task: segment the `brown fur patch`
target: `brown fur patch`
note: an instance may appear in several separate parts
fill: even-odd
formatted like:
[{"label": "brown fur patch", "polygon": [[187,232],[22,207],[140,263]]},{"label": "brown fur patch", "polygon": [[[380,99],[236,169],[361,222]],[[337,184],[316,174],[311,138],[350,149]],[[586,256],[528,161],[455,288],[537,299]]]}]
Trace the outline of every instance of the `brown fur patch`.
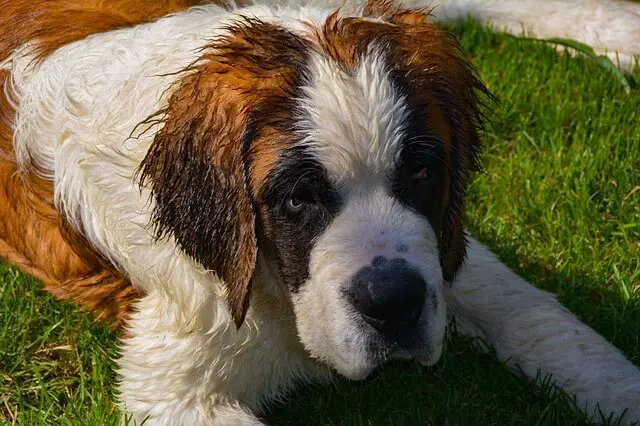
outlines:
[{"label": "brown fur patch", "polygon": [[341,17],[338,11],[330,16],[325,25],[314,33],[314,44],[334,60],[347,72],[352,72],[371,46],[375,46],[386,55],[390,72],[397,78],[413,110],[420,111],[427,128],[438,136],[445,144],[445,155],[450,169],[445,182],[446,201],[443,214],[444,220],[439,242],[442,255],[441,262],[445,278],[451,280],[464,259],[466,252],[466,239],[462,221],[465,193],[474,171],[479,170],[480,143],[478,133],[482,128],[482,116],[479,110],[478,92],[487,93],[486,89],[477,78],[473,66],[466,60],[458,42],[440,28],[426,22],[429,16],[427,10],[403,10],[395,2],[372,0],[363,5],[363,16],[367,18],[378,18],[378,21],[356,17]]},{"label": "brown fur patch", "polygon": [[277,153],[285,144],[279,128],[283,106],[293,98],[291,91],[298,79],[296,66],[304,63],[305,42],[283,28],[256,20],[248,19],[230,28],[230,33],[211,44],[197,64],[187,70],[179,88],[173,93],[165,110],[160,112],[164,122],[141,166],[142,183],[149,183],[156,202],[153,218],[158,237],[173,235],[182,250],[219,276],[228,286],[228,303],[236,325],[240,326],[246,313],[250,297],[250,282],[255,266],[257,246],[255,227],[256,212],[252,203],[253,195],[274,164]]},{"label": "brown fur patch", "polygon": [[[59,299],[71,300],[81,305],[81,307],[94,313],[96,318],[118,326],[123,324],[130,310],[132,301],[139,296],[122,274],[103,266],[99,259],[87,245],[65,237],[58,213],[52,206],[53,191],[51,183],[29,174],[20,174],[13,158],[11,132],[4,120],[0,123],[0,198],[0,255],[24,272],[42,280],[46,290]],[[3,119],[10,118],[11,112],[4,96],[0,94],[0,110]],[[0,72],[0,84],[9,75]]]},{"label": "brown fur patch", "polygon": [[[72,300],[95,314],[96,318],[121,326],[126,319],[132,303],[139,295],[124,275],[103,261],[83,238],[68,227],[53,206],[53,192],[52,183],[27,172],[18,171],[13,152],[12,133],[9,125],[13,120],[13,111],[4,95],[0,93],[0,255],[23,271],[41,280],[47,290],[60,299]],[[169,13],[173,13],[200,2],[196,0],[123,0],[98,1],[86,0],[50,0],[42,2],[10,0],[0,2],[0,61],[9,56],[13,50],[27,42],[37,40],[34,48],[40,59],[62,46],[95,33],[112,30],[151,21]],[[3,88],[9,76],[8,72],[0,72],[0,84]]]},{"label": "brown fur patch", "polygon": [[165,15],[181,11],[190,6],[213,1],[193,0],[48,0],[44,1],[22,0],[5,0],[0,3],[0,26],[3,30],[0,40],[0,61],[26,41],[37,40],[35,51],[41,59],[62,46],[94,34],[132,26],[153,21]]}]

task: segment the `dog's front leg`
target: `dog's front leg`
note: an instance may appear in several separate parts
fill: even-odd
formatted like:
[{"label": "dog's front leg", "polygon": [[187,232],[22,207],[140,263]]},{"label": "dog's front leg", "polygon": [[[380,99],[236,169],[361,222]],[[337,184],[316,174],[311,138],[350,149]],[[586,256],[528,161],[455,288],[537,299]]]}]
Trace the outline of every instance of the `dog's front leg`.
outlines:
[{"label": "dog's front leg", "polygon": [[138,426],[142,425],[147,426],[213,426],[264,426],[264,424],[248,410],[236,404],[217,406],[209,415],[205,413],[205,408],[193,406],[185,407],[173,416],[163,415],[155,417],[148,416],[141,418],[137,415],[123,414],[121,424],[129,426]]},{"label": "dog's front leg", "polygon": [[[241,327],[237,329],[230,317],[223,294],[218,292],[214,281],[206,288],[191,288],[189,298],[169,297],[162,292],[152,289],[138,302],[127,326],[121,345],[121,357],[118,362],[120,383],[118,388],[120,407],[138,423],[147,419],[144,425],[261,425],[258,417],[267,402],[282,397],[295,381],[320,380],[330,377],[329,370],[311,359],[302,348],[295,330],[290,325],[292,320],[276,299],[261,290],[263,286],[256,286],[254,293],[258,302],[251,306]],[[172,270],[180,269],[174,262]],[[192,275],[192,283],[198,276]]]},{"label": "dog's front leg", "polygon": [[206,294],[198,296],[203,302],[194,301],[194,306],[179,306],[152,289],[137,305],[127,327],[127,334],[122,340],[121,350],[122,355],[119,361],[119,399],[125,422],[129,416],[129,424],[162,425],[255,425],[262,424],[252,413],[252,409],[258,406],[266,390],[259,386],[266,378],[251,366],[251,358],[260,355],[255,353],[256,345],[260,346],[258,330],[244,326],[237,330],[230,320],[221,312],[222,321],[215,321],[206,311],[197,309],[200,305],[210,307],[209,314],[224,309],[223,302],[208,298]]},{"label": "dog's front leg", "polygon": [[590,414],[597,414],[596,403],[605,415],[612,413],[620,414],[627,408],[623,421],[628,423],[640,421],[640,369],[627,360],[620,351],[569,312],[550,294],[534,287],[502,264],[490,251],[475,240],[471,240],[468,252],[468,258],[452,285],[446,285],[445,296],[460,332],[479,337],[489,345],[494,347],[498,358],[532,378],[539,372],[544,376],[551,374],[557,384],[576,397],[580,405]]}]

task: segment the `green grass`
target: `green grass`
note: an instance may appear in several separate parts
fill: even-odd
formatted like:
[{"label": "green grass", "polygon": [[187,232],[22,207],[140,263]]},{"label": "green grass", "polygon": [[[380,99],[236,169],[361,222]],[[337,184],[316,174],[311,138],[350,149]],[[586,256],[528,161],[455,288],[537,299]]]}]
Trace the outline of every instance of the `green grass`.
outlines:
[{"label": "green grass", "polygon": [[[640,96],[638,75],[632,79],[630,96],[613,76],[592,61],[557,55],[548,45],[497,35],[468,22],[452,28],[475,59],[482,78],[502,102],[489,114],[493,122],[486,141],[485,172],[471,190],[468,222],[473,234],[495,250],[501,259],[538,286],[556,292],[564,304],[623,351],[635,364],[640,364]],[[273,424],[385,425],[390,424],[552,424],[586,424],[584,416],[573,408],[570,398],[548,385],[544,377],[534,383],[514,377],[493,357],[477,352],[470,341],[455,335],[449,338],[444,359],[433,368],[422,368],[412,362],[389,365],[364,382],[353,383],[338,379],[330,386],[302,388],[285,404],[276,406],[267,418]],[[0,270],[0,418],[10,425],[15,417],[17,424],[116,424],[119,416],[113,402],[116,337],[67,304],[59,303],[39,291],[37,282],[6,267]]]}]

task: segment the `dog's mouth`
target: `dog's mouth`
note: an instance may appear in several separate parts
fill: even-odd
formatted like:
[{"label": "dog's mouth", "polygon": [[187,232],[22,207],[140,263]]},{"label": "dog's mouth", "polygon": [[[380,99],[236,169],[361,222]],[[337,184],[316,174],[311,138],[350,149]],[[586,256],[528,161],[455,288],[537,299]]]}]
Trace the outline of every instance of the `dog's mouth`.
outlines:
[{"label": "dog's mouth", "polygon": [[423,348],[422,350],[411,353],[408,351],[396,348],[391,348],[379,347],[374,350],[366,350],[366,356],[355,365],[342,366],[341,369],[337,364],[332,367],[341,375],[350,380],[361,380],[365,379],[375,370],[395,361],[417,361],[421,366],[430,367],[436,364],[440,359],[443,352],[443,345],[440,344],[432,348]]},{"label": "dog's mouth", "polygon": [[416,357],[416,359],[421,365],[430,367],[436,364],[440,360],[443,350],[443,345],[441,344],[436,347],[436,348],[432,350],[425,356]]},{"label": "dog's mouth", "polygon": [[368,364],[380,366],[394,360],[415,360],[426,366],[431,366],[437,363],[441,357],[443,349],[443,341],[436,336],[430,336],[425,328],[418,325],[400,330],[396,329],[393,334],[381,332],[379,325],[372,325],[364,317],[358,321],[357,327],[365,343],[361,349]]}]

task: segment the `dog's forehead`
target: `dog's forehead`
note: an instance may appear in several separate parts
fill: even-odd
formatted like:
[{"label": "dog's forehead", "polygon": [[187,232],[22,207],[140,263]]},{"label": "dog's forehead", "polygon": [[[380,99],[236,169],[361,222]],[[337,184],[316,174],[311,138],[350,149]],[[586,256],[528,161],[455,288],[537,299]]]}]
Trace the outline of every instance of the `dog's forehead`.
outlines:
[{"label": "dog's forehead", "polygon": [[397,161],[404,135],[405,123],[408,112],[404,97],[394,85],[386,61],[384,51],[372,44],[352,71],[347,71],[332,58],[316,53],[311,55],[308,70],[308,79],[302,90],[299,126],[305,136],[301,142],[324,167],[330,180],[341,184],[389,175]]},{"label": "dog's forehead", "polygon": [[[355,182],[383,179],[391,174],[396,166],[405,135],[406,120],[409,113],[406,97],[394,82],[388,55],[389,48],[365,37],[355,36],[342,52],[331,51],[322,40],[313,39],[321,36],[294,28],[293,33],[307,42],[304,65],[299,68],[299,80],[286,91],[294,96],[274,110],[283,116],[276,122],[267,118],[273,114],[272,107],[254,110],[252,125],[260,137],[247,142],[253,154],[251,168],[256,189],[279,169],[284,166],[281,159],[290,157],[289,153],[293,147],[305,159],[298,164],[287,160],[286,167],[304,168],[310,159],[322,166],[330,183],[343,187],[350,187]],[[330,20],[319,22],[317,28],[326,29]],[[357,58],[351,59],[357,48]],[[271,127],[273,131],[265,131],[265,127]]]},{"label": "dog's forehead", "polygon": [[[270,96],[266,99],[282,99],[277,107],[259,108],[251,123],[260,137],[251,140],[251,160],[252,180],[256,190],[283,165],[281,160],[292,147],[305,156],[299,165],[302,169],[310,157],[321,165],[332,184],[345,188],[369,181],[381,183],[393,174],[399,163],[403,148],[421,138],[437,138],[444,151],[441,156],[447,163],[452,159],[451,151],[454,138],[450,127],[458,125],[457,115],[447,112],[451,105],[466,105],[466,99],[458,99],[467,89],[465,81],[457,76],[465,76],[466,68],[455,56],[455,50],[444,33],[427,24],[406,24],[359,16],[344,16],[336,13],[307,25],[287,26],[287,32],[303,41],[298,44],[304,52],[298,49],[291,55],[276,54],[275,61],[282,57],[300,58],[295,63],[297,79],[287,79],[276,86],[288,85],[288,99]],[[272,110],[280,117],[274,121]],[[278,46],[272,51],[279,52],[283,47]],[[288,166],[299,167],[289,161]]]}]

